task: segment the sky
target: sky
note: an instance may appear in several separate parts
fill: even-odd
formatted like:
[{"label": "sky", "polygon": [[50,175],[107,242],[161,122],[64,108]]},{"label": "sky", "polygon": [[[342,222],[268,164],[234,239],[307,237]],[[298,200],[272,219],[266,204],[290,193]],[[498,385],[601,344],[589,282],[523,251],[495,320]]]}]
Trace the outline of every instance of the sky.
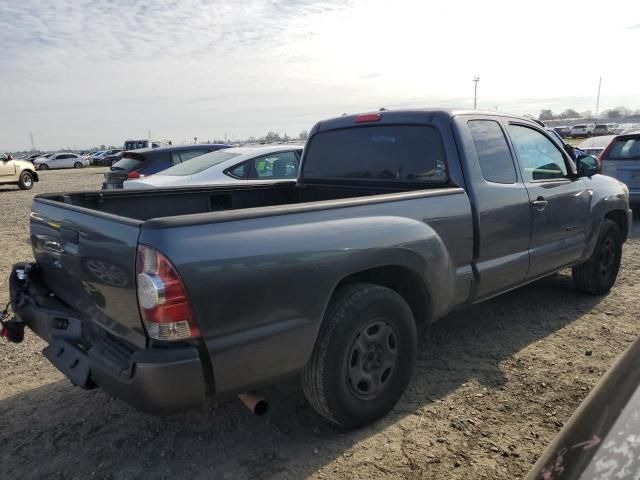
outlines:
[{"label": "sky", "polygon": [[208,0],[166,0],[144,1],[116,0],[1,0],[0,7],[0,150],[15,151],[30,148],[29,131],[38,149],[85,148],[101,145],[120,145],[128,138],[170,139],[175,143],[197,139],[260,137],[271,131],[296,136],[323,118],[381,108],[434,107],[470,108],[473,104],[473,78],[479,75],[478,108],[537,115],[540,109],[594,111],[599,79],[602,75],[600,111],[622,105],[640,110],[640,2],[636,0],[561,2],[557,1],[380,0],[246,0],[239,2]]}]

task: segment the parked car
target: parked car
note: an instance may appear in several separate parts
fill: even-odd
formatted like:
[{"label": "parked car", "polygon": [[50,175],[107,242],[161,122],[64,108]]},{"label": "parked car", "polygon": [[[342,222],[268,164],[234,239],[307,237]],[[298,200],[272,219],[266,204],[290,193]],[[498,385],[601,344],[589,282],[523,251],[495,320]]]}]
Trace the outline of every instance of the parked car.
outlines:
[{"label": "parked car", "polygon": [[571,127],[567,126],[557,126],[552,128],[563,138],[565,138],[569,136],[571,129]]},{"label": "parked car", "polygon": [[244,147],[230,148],[213,152],[176,165],[156,174],[142,179],[125,181],[124,188],[140,188],[161,187],[194,186],[222,184],[242,184],[278,180],[297,180],[299,161],[302,151],[302,146],[282,145],[276,146]]},{"label": "parked car", "polygon": [[640,123],[622,123],[624,124],[619,124],[615,129],[613,133],[615,134],[619,134],[626,133],[633,130],[640,129]]},{"label": "parked car", "polygon": [[108,172],[104,174],[105,179],[101,189],[116,189],[123,188],[123,182],[128,179],[143,178],[157,173],[170,167],[207,153],[230,147],[224,144],[196,144],[165,147],[149,148],[123,152],[123,158],[114,164]]},{"label": "parked car", "polygon": [[89,165],[89,160],[86,158],[74,153],[63,152],[61,153],[52,154],[48,158],[42,157],[35,160],[33,164],[39,170],[70,168],[81,168]]},{"label": "parked car", "polygon": [[21,160],[13,159],[11,155],[0,152],[0,185],[12,184],[16,185],[23,190],[30,190],[33,186],[34,182],[38,182],[38,176],[32,163],[25,160]]},{"label": "parked car", "polygon": [[617,136],[613,138],[600,155],[600,159],[602,163],[602,173],[615,178],[627,185],[629,189],[630,199],[631,203],[637,204],[640,203],[640,130],[634,133]]},{"label": "parked car", "polygon": [[35,159],[40,157],[44,154],[40,153],[33,153],[25,157],[25,161],[33,162]]},{"label": "parked car", "polygon": [[145,148],[156,148],[168,146],[172,146],[172,142],[168,140],[159,141],[155,140],[150,141],[145,139],[140,139],[136,140],[126,140],[124,143],[124,151],[128,151],[133,150]]},{"label": "parked car", "polygon": [[559,434],[546,449],[524,480],[553,480],[638,479],[640,472],[640,442],[638,438],[638,423],[640,413],[640,340],[635,340],[617,360],[575,412]]},{"label": "parked car", "polygon": [[578,148],[582,150],[590,155],[599,156],[615,136],[613,135],[603,136],[590,138],[585,140],[578,145]]},{"label": "parked car", "polygon": [[555,139],[560,146],[566,151],[575,162],[581,157],[589,155],[589,153],[582,150],[577,147],[575,147],[565,141],[558,133],[555,129],[551,128],[545,128],[551,137]]},{"label": "parked car", "polygon": [[107,150],[93,156],[93,165],[106,166],[111,166],[121,159],[123,151],[122,149],[110,149],[112,150]]},{"label": "parked car", "polygon": [[618,125],[614,123],[607,123],[605,124],[597,124],[594,129],[594,135],[600,136],[605,135],[611,135],[615,134],[615,130]]},{"label": "parked car", "polygon": [[579,124],[571,127],[571,129],[569,133],[569,137],[574,138],[579,138],[590,137],[594,135],[595,124]]},{"label": "parked car", "polygon": [[[75,384],[87,388],[97,385],[142,410],[159,413],[198,406],[210,395],[246,392],[298,372],[310,405],[330,422],[345,427],[360,427],[385,415],[405,392],[414,368],[419,332],[451,311],[474,304],[571,266],[577,290],[596,295],[606,294],[614,284],[631,221],[627,188],[616,180],[598,173],[598,158],[587,156],[575,162],[538,124],[527,119],[494,112],[429,110],[404,110],[341,116],[318,123],[309,133],[297,181],[268,184],[48,194],[37,196],[32,203],[31,237],[36,264],[15,264],[10,279],[11,302],[16,318],[48,343],[43,355]],[[111,276],[78,266],[87,258],[98,258],[108,273],[117,264],[121,280],[116,287]]]}]

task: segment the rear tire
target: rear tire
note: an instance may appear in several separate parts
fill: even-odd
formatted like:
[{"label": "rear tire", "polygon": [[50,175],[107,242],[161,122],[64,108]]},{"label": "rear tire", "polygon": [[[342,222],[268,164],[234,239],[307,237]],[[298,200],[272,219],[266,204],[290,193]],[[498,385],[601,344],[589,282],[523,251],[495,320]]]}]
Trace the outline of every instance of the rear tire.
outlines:
[{"label": "rear tire", "polygon": [[79,169],[77,168],[82,168],[83,166],[84,165],[80,162],[75,162],[74,164],[74,168]]},{"label": "rear tire", "polygon": [[590,258],[584,263],[572,268],[572,275],[575,286],[580,290],[593,295],[600,295],[608,293],[615,283],[619,271],[621,260],[623,239],[620,229],[614,221],[605,219],[601,227],[600,232],[596,246]]},{"label": "rear tire", "polygon": [[311,358],[303,371],[302,382],[305,395],[314,410],[331,422],[341,427],[358,428],[371,423],[388,413],[401,397],[409,382],[414,368],[417,345],[416,325],[411,309],[403,298],[393,290],[374,284],[359,283],[341,287],[335,294],[329,306]]},{"label": "rear tire", "polygon": [[41,164],[38,166],[38,170],[48,170],[49,168],[50,167],[46,164]]},{"label": "rear tire", "polygon": [[33,185],[34,181],[33,176],[30,172],[26,171],[23,171],[20,176],[18,184],[18,187],[22,190],[29,190],[33,188]]}]

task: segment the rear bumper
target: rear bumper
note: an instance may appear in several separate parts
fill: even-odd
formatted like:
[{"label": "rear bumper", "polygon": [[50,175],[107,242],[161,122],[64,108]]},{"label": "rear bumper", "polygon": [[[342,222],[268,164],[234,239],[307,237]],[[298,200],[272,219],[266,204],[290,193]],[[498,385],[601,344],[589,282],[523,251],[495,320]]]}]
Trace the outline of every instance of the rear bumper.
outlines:
[{"label": "rear bumper", "polygon": [[27,264],[16,264],[12,270],[10,281],[11,302],[14,313],[35,333],[50,345],[43,352],[50,361],[75,384],[84,388],[101,387],[114,397],[122,400],[143,411],[151,413],[167,413],[195,407],[204,401],[207,391],[203,368],[197,348],[192,346],[177,346],[170,348],[155,348],[139,349],[112,336],[94,326],[88,328],[88,320],[80,319],[76,313],[50,294],[38,278],[37,269],[28,274],[28,281],[15,271],[25,269]]}]

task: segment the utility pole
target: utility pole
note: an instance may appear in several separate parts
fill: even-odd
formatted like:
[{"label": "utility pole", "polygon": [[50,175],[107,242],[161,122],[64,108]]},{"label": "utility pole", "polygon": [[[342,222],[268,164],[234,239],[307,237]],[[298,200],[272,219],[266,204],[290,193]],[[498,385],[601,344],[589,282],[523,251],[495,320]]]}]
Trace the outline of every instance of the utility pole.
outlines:
[{"label": "utility pole", "polygon": [[600,77],[599,80],[598,90],[596,107],[595,112],[595,118],[597,121],[598,116],[599,106],[600,97],[601,89],[602,77]]},{"label": "utility pole", "polygon": [[34,137],[32,132],[29,132],[31,147],[31,151],[35,151],[36,150],[35,146]]},{"label": "utility pole", "polygon": [[148,141],[151,142],[151,134],[149,129],[148,132]]},{"label": "utility pole", "polygon": [[473,80],[474,84],[474,110],[477,109],[477,93],[478,83],[480,80],[479,76],[475,76]]}]

